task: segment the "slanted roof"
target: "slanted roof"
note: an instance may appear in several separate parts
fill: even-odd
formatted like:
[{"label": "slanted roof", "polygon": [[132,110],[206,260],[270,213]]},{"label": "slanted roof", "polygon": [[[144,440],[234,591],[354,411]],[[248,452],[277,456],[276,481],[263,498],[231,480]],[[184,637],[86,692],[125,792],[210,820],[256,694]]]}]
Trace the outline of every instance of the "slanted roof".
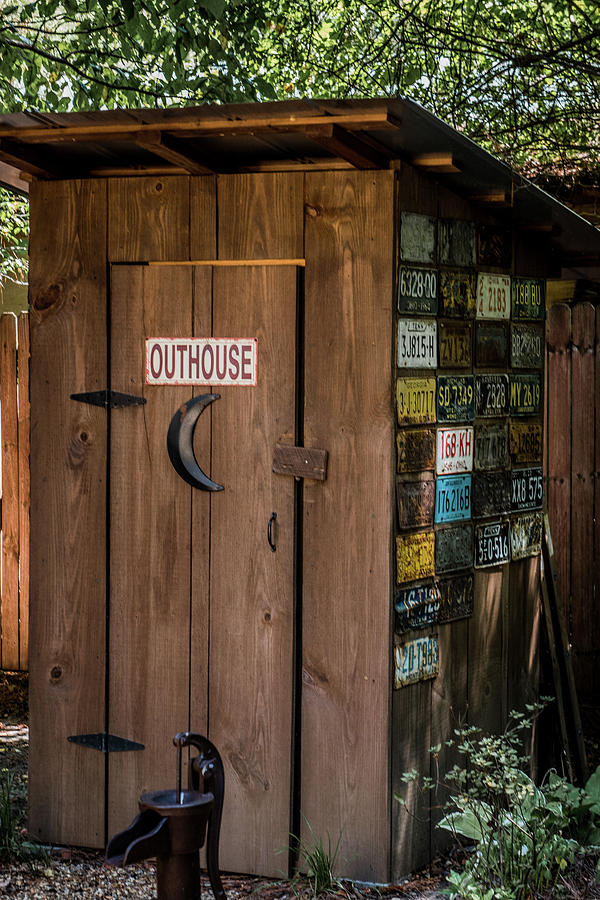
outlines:
[{"label": "slanted roof", "polygon": [[600,233],[591,224],[455,130],[410,100],[398,98],[370,100],[300,101],[255,104],[208,105],[192,108],[145,109],[68,113],[21,113],[0,115],[0,162],[36,178],[49,179],[151,175],[335,170],[352,169],[385,169],[402,160],[430,173],[456,193],[484,206],[517,227],[547,233],[566,263],[597,264],[600,259]]}]

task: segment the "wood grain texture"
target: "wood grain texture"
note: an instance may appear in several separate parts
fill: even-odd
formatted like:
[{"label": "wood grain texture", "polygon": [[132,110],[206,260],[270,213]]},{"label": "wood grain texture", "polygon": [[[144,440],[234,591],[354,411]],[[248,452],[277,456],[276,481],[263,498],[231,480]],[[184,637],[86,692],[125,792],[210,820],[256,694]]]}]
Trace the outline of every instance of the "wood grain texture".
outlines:
[{"label": "wood grain texture", "polygon": [[469,622],[469,636],[468,651],[469,673],[468,693],[469,703],[469,723],[490,732],[497,733],[503,728],[506,715],[505,661],[503,655],[503,603],[505,591],[502,581],[508,582],[508,565],[491,570],[475,572],[474,595],[474,613]]},{"label": "wood grain texture", "polygon": [[[106,184],[102,181],[33,183],[31,193],[31,262],[30,283],[31,349],[31,438],[30,693],[30,832],[45,841],[101,847],[104,842],[104,756],[66,741],[69,735],[104,731],[105,719],[106,501],[107,411],[72,401],[70,393],[104,389],[107,385],[106,350]],[[73,785],[82,801],[73,803]]]},{"label": "wood grain texture", "polygon": [[[593,584],[595,597],[600,597],[600,411],[596,411],[595,443],[595,478],[594,501],[595,514],[594,533],[594,565]],[[600,398],[600,305],[596,309],[595,323],[596,335],[595,364],[595,397]],[[600,690],[600,678],[596,674],[592,687],[593,692]]]},{"label": "wood grain texture", "polygon": [[149,335],[189,336],[192,326],[192,270],[113,266],[111,285],[111,383],[114,390],[146,397],[146,405],[112,410],[110,432],[110,625],[109,732],[142,743],[144,751],[111,754],[109,758],[108,807],[110,835],[129,824],[141,792],[174,785],[177,757],[171,738],[187,728],[189,712],[190,545],[191,489],[174,471],[165,447],[167,427],[178,407],[188,399],[188,389],[144,385],[144,338]]},{"label": "wood grain texture", "polygon": [[160,177],[116,178],[109,180],[109,220],[108,257],[111,262],[126,261],[170,260],[189,259],[190,185],[190,178],[185,175]]},{"label": "wood grain texture", "polygon": [[557,598],[561,612],[570,632],[571,624],[570,594],[571,574],[570,549],[571,545],[571,412],[572,408],[571,377],[571,362],[569,350],[571,335],[571,312],[569,307],[563,304],[557,304],[548,311],[547,333],[548,337],[548,395],[547,399],[548,493],[548,509],[552,536],[559,540],[555,547],[555,554],[559,580],[557,588]]},{"label": "wood grain texture", "polygon": [[19,668],[19,470],[17,393],[17,321],[11,313],[0,316],[0,394],[2,453],[2,567],[0,617],[2,628],[1,657],[3,670],[15,670]]},{"label": "wood grain texture", "polygon": [[233,175],[219,176],[217,191],[219,212],[218,223],[218,258],[223,259],[282,258],[300,258],[304,257],[303,240],[303,188],[304,178],[303,174],[281,173],[275,174]]},{"label": "wood grain texture", "polygon": [[532,557],[511,563],[510,570],[510,586],[504,610],[504,640],[507,676],[506,695],[506,706],[508,711],[515,710],[523,711],[526,704],[535,702],[539,699],[540,633],[540,572],[539,557]]},{"label": "wood grain texture", "polygon": [[30,354],[29,313],[22,313],[18,318],[18,434],[19,456],[19,617],[20,621],[19,636],[19,668],[25,671],[28,667],[29,625],[29,558],[30,536],[30,424],[29,364]]},{"label": "wood grain texture", "polygon": [[203,177],[191,177],[190,182],[190,260],[216,259],[217,254],[217,234],[216,227],[217,217],[216,202],[217,180],[213,175]]},{"label": "wood grain texture", "polygon": [[572,308],[572,325],[571,356],[573,401],[571,412],[571,507],[571,618],[574,658],[579,684],[593,684],[598,660],[585,655],[598,649],[597,616],[591,601],[590,582],[590,565],[594,552],[594,503],[595,413],[598,400],[595,394],[595,309],[590,303],[579,303]]},{"label": "wood grain texture", "polygon": [[[301,808],[316,836],[341,836],[340,853],[344,874],[369,880],[387,880],[389,868],[389,722],[391,577],[390,564],[394,488],[393,419],[390,386],[393,310],[393,173],[330,173],[306,177],[306,216],[305,444],[329,449],[328,481],[304,484],[302,763]],[[304,838],[311,839],[304,825]]]},{"label": "wood grain texture", "polygon": [[[209,709],[209,737],[220,750],[226,769],[226,792],[220,855],[222,869],[277,876],[286,865],[277,851],[289,843],[290,820],[292,708],[293,686],[294,497],[293,480],[274,475],[271,470],[274,445],[286,434],[294,431],[295,369],[296,269],[250,267],[213,270],[213,331],[221,337],[244,335],[258,337],[259,377],[256,388],[223,387],[212,417],[212,471],[226,489],[211,498],[210,704]],[[272,553],[267,542],[267,525],[273,511],[277,516],[274,534],[277,550]]]}]

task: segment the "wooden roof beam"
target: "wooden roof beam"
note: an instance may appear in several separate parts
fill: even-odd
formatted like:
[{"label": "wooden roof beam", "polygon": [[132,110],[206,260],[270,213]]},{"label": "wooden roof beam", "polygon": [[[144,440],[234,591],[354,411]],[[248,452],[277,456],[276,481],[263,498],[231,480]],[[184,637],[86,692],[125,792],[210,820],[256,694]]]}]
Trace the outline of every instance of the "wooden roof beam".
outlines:
[{"label": "wooden roof beam", "polygon": [[430,171],[435,174],[460,174],[462,170],[457,166],[452,153],[428,153],[421,154],[412,158],[411,163],[415,167]]},{"label": "wooden roof beam", "polygon": [[470,195],[469,200],[476,203],[497,208],[510,207],[511,205],[510,196],[504,191],[496,191],[487,193]]},{"label": "wooden roof beam", "polygon": [[21,167],[15,167],[4,162],[0,162],[0,184],[5,185],[21,194],[27,194],[29,189],[27,181],[21,177],[20,171]]},{"label": "wooden roof beam", "polygon": [[306,136],[318,143],[335,157],[339,157],[348,162],[354,167],[358,169],[388,168],[390,156],[384,147],[376,145],[373,141],[366,142],[357,135],[346,130],[337,125],[332,125],[305,129]]},{"label": "wooden roof beam", "polygon": [[176,167],[180,167],[191,174],[199,175],[210,174],[215,174],[215,169],[203,163],[195,153],[189,151],[181,142],[157,130],[155,131],[144,131],[135,135],[136,144],[141,147],[166,160]]},{"label": "wooden roof beam", "polygon": [[[98,142],[110,140],[131,140],[133,135],[158,131],[184,137],[207,135],[228,135],[267,132],[304,132],[312,126],[335,125],[352,130],[375,130],[398,127],[398,121],[384,108],[380,110],[367,110],[331,115],[320,114],[311,116],[284,115],[262,116],[245,119],[230,119],[214,116],[203,116],[197,119],[166,119],[152,123],[142,123],[138,122],[68,126],[54,127],[34,127],[30,128],[0,127],[0,138],[9,138],[28,143],[59,143],[67,141]],[[104,118],[108,113],[98,113]]]},{"label": "wooden roof beam", "polygon": [[2,138],[0,138],[0,161],[38,178],[45,179],[56,177],[57,173],[52,172],[48,167],[46,158],[42,159],[38,153],[30,148],[13,141]]}]

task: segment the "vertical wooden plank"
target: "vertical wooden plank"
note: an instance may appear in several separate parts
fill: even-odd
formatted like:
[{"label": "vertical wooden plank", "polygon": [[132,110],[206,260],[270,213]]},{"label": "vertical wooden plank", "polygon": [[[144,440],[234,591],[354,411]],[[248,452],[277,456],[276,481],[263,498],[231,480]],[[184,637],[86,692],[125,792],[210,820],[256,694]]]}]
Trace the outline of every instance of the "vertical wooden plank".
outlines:
[{"label": "vertical wooden plank", "polygon": [[[287,863],[276,852],[289,844],[292,745],[294,553],[294,479],[272,473],[273,450],[284,434],[294,433],[296,288],[296,267],[215,268],[213,275],[213,326],[215,335],[258,337],[258,383],[254,388],[221,387],[221,400],[213,407],[212,472],[225,489],[211,498],[210,692],[209,735],[222,754],[226,768],[226,794],[220,856],[222,868],[267,875],[279,875]],[[277,549],[273,553],[267,542],[267,526],[273,511],[277,516],[274,532]]]},{"label": "vertical wooden plank", "polygon": [[186,175],[159,177],[117,178],[109,180],[109,258],[112,262],[123,261],[129,262],[155,260],[184,260],[189,258],[189,230],[190,208],[189,200],[190,180]]},{"label": "vertical wooden plank", "polygon": [[303,174],[280,173],[276,174],[221,175],[218,180],[218,255],[220,259],[297,259],[303,257]]},{"label": "vertical wooden plank", "polygon": [[19,476],[17,390],[17,325],[15,316],[9,313],[0,317],[0,395],[2,450],[2,568],[0,614],[2,630],[2,669],[16,671],[19,667]]},{"label": "vertical wooden plank", "polygon": [[557,304],[548,311],[548,396],[547,400],[548,418],[547,444],[548,448],[548,508],[552,538],[554,544],[559,580],[557,597],[560,609],[570,633],[571,629],[570,591],[571,581],[571,428],[571,356],[569,348],[571,337],[571,311],[567,305]]},{"label": "vertical wooden plank", "polygon": [[[31,186],[30,290],[31,344],[31,435],[30,706],[29,831],[45,841],[101,847],[104,841],[104,755],[67,741],[67,736],[104,731],[105,719],[106,503],[106,410],[71,400],[70,393],[106,389],[106,183],[102,181],[35,183]],[[73,803],[74,784],[79,800]]]},{"label": "vertical wooden plank", "polygon": [[29,384],[29,313],[22,313],[18,318],[18,428],[19,470],[19,616],[20,620],[19,641],[19,669],[26,670],[28,666],[29,598],[29,546],[30,476],[30,407]]},{"label": "vertical wooden plank", "polygon": [[147,404],[110,411],[110,631],[109,732],[144,744],[145,750],[109,755],[109,834],[128,825],[142,791],[175,785],[176,753],[172,743],[173,735],[187,728],[189,712],[190,564],[191,488],[175,473],[166,450],[166,433],[173,414],[189,397],[189,389],[145,385],[144,339],[148,336],[189,336],[192,325],[192,268],[113,267],[111,285],[111,381],[113,389],[145,397]]},{"label": "vertical wooden plank", "polygon": [[474,587],[474,613],[469,622],[468,664],[469,672],[468,694],[469,702],[469,723],[491,733],[497,733],[504,727],[506,690],[502,648],[503,626],[503,578],[508,578],[508,566],[502,566],[490,571],[476,571]]},{"label": "vertical wooden plank", "polygon": [[190,178],[190,260],[216,259],[217,253],[217,234],[216,229],[217,215],[216,211],[217,193],[217,180],[215,176],[198,176]]},{"label": "vertical wooden plank", "polygon": [[[600,457],[600,411],[599,407],[600,389],[600,306],[596,306],[595,319],[595,388],[594,395],[596,399],[595,418],[595,465],[594,470],[596,474],[595,478],[594,501],[594,557],[593,580],[594,598],[600,598]],[[596,649],[600,646],[600,636],[598,632],[598,627],[597,623],[594,629]],[[594,681],[594,690],[600,690],[600,686],[597,675]]]},{"label": "vertical wooden plank", "polygon": [[505,631],[507,666],[507,711],[515,710],[524,711],[525,704],[537,701],[539,694],[539,642],[540,638],[539,565],[539,556],[511,563],[510,574],[510,588],[504,614],[509,627]]},{"label": "vertical wooden plank", "polygon": [[307,483],[304,488],[302,763],[301,809],[315,834],[325,839],[328,831],[335,843],[341,834],[340,855],[347,876],[386,881],[389,871],[390,792],[388,778],[389,753],[391,548],[393,501],[393,418],[390,385],[393,316],[394,200],[393,173],[312,173],[306,180],[306,217],[305,444],[329,450],[328,480]]},{"label": "vertical wooden plank", "polygon": [[592,693],[596,678],[597,660],[589,654],[599,648],[595,638],[597,617],[590,595],[590,564],[594,551],[594,509],[595,407],[597,400],[595,393],[595,309],[590,303],[579,303],[572,309],[572,390],[573,402],[571,412],[572,447],[571,464],[571,567],[571,594],[572,638],[576,676],[582,691]]}]

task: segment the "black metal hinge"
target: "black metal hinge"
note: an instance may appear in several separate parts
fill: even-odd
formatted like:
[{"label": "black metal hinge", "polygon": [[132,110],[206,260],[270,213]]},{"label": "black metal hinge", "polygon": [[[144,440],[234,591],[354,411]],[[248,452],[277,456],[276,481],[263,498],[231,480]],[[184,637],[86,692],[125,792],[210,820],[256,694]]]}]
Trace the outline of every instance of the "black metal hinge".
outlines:
[{"label": "black metal hinge", "polygon": [[145,750],[145,745],[107,733],[93,733],[91,734],[74,735],[66,737],[68,741],[103,752],[120,752]]},{"label": "black metal hinge", "polygon": [[85,403],[106,408],[119,408],[136,405],[143,405],[147,403],[146,398],[118,392],[111,390],[105,389],[100,391],[70,394],[71,399]]}]

